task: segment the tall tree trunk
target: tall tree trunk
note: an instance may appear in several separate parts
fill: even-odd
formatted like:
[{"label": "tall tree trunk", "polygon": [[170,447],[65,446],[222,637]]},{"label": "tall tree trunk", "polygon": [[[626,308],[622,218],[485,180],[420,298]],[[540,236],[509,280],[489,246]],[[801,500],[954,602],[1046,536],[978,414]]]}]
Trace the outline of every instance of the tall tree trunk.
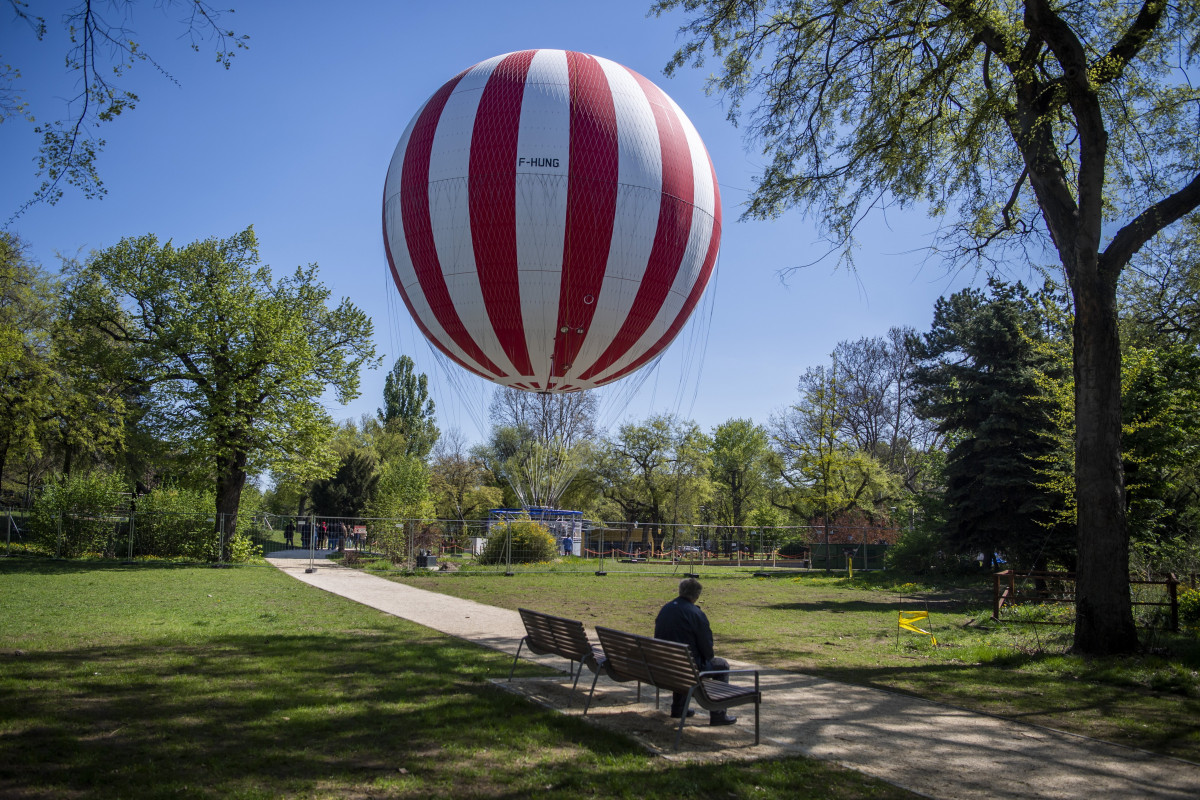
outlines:
[{"label": "tall tree trunk", "polygon": [[1075,271],[1073,289],[1075,301],[1074,362],[1076,418],[1076,480],[1078,551],[1074,648],[1077,652],[1099,655],[1136,652],[1138,644],[1129,589],[1128,535],[1121,455],[1121,358],[1116,303],[1116,283],[1093,263]]},{"label": "tall tree trunk", "polygon": [[229,561],[230,555],[229,542],[236,528],[241,495],[245,484],[247,456],[244,452],[236,452],[232,454],[218,459],[218,474],[216,482],[216,512],[215,529],[219,539],[219,561]]}]

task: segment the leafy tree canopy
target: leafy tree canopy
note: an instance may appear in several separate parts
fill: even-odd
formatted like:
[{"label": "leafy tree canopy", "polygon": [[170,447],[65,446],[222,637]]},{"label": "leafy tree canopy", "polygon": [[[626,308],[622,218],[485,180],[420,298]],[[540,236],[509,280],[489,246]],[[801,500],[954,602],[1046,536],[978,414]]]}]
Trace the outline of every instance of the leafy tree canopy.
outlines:
[{"label": "leafy tree canopy", "polygon": [[292,275],[273,282],[269,268],[259,264],[258,244],[252,227],[228,239],[209,239],[178,247],[150,235],[126,239],[94,255],[72,276],[71,299],[75,317],[126,348],[149,392],[145,423],[196,461],[208,464],[215,478],[218,515],[236,515],[247,474],[273,469],[304,480],[328,474],[335,462],[329,444],[335,426],[319,400],[328,386],[341,403],[357,396],[360,367],[376,365],[370,319],[347,299],[330,308],[330,291],[318,281],[316,264],[297,269]]},{"label": "leafy tree canopy", "polygon": [[710,87],[730,98],[732,118],[748,122],[749,137],[762,144],[768,160],[746,211],[752,217],[773,217],[794,206],[813,214],[836,250],[849,260],[855,232],[871,212],[893,204],[922,206],[940,220],[937,244],[947,255],[1002,259],[1054,252],[1067,277],[1076,307],[1074,346],[1079,556],[1075,649],[1092,654],[1129,652],[1138,647],[1129,594],[1128,541],[1121,469],[1120,352],[1116,295],[1118,278],[1138,249],[1200,206],[1200,138],[1194,134],[1200,87],[1191,77],[1200,54],[1200,3],[1163,0],[1079,2],[1072,0],[891,0],[659,0],[651,9],[660,14],[681,7],[691,16],[682,28],[686,39],[667,69],[703,62],[709,52],[722,60]]}]

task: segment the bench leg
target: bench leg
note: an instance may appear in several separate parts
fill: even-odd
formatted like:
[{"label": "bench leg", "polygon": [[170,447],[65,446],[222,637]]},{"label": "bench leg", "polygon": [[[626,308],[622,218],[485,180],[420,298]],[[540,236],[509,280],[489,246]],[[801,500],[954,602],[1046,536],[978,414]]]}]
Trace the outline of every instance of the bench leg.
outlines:
[{"label": "bench leg", "polygon": [[525,643],[527,636],[520,641],[512,666],[510,670],[510,675],[508,680],[511,681],[515,672],[515,667],[519,658],[520,653],[524,643]]},{"label": "bench leg", "polygon": [[571,704],[580,677],[582,673],[583,665],[582,660],[578,665],[578,671],[575,670],[575,662],[571,661],[571,673],[574,679],[571,692],[566,707],[569,708]]},{"label": "bench leg", "polygon": [[760,741],[760,722],[759,717],[760,701],[756,700],[755,703],[755,746],[759,745]]},{"label": "bench leg", "polygon": [[590,707],[590,704],[594,695],[594,690],[599,677],[599,671],[597,671],[594,677],[588,699],[582,714],[586,715]]},{"label": "bench leg", "polygon": [[687,718],[693,691],[690,688],[686,696],[675,737],[674,744],[674,751],[678,752],[683,728]]}]

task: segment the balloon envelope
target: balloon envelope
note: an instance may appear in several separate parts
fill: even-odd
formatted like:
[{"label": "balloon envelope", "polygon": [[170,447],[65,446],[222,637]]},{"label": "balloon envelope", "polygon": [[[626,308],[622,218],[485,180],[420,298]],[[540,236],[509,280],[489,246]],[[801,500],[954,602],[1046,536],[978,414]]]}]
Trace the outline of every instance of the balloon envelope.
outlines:
[{"label": "balloon envelope", "polygon": [[442,86],[414,116],[397,145],[386,178],[383,206],[384,241],[394,280],[412,316],[429,340],[458,365],[496,383],[535,392],[565,392],[596,387],[626,376],[655,358],[678,334],[704,292],[718,254],[721,216],[717,179],[705,147],[691,122],[668,96],[643,76],[608,59],[562,50],[530,50],[498,56],[467,69]]}]

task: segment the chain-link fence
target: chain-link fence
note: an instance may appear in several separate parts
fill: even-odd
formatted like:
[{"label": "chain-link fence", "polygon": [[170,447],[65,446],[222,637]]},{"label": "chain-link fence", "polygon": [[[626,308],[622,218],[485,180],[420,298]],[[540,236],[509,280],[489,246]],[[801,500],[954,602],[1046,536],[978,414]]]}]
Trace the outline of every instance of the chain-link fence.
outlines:
[{"label": "chain-link fence", "polygon": [[515,515],[503,515],[487,520],[386,519],[357,517],[283,516],[263,513],[229,516],[203,512],[147,511],[131,506],[103,511],[63,511],[38,517],[28,511],[4,511],[4,531],[6,554],[15,546],[31,546],[42,554],[65,558],[102,557],[130,560],[159,558],[215,562],[240,561],[285,550],[308,551],[321,560],[336,552],[351,552],[358,558],[382,558],[400,567],[493,572],[673,572],[720,567],[835,570],[883,568],[885,554],[899,533],[893,529],[841,526],[740,527],[711,525],[668,525],[591,521],[576,517],[538,521]]}]

